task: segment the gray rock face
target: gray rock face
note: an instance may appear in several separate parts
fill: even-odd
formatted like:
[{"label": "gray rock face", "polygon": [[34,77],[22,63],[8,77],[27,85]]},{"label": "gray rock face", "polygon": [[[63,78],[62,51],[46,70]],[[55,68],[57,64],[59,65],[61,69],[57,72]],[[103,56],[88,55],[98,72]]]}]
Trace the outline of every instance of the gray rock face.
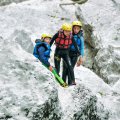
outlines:
[{"label": "gray rock face", "polygon": [[[118,6],[120,5],[118,1],[108,0],[105,3],[104,0],[98,1],[100,2],[93,0],[89,0],[89,1],[79,7],[79,6],[77,7],[76,12],[77,16],[85,23],[84,27],[86,27],[86,25],[90,25],[93,29],[90,30],[92,30],[89,38],[87,37],[86,41],[90,46],[94,48],[97,53],[95,59],[92,60],[94,60],[94,64],[93,66],[96,72],[108,83],[112,85],[117,82],[120,78],[120,40],[119,42],[120,36],[120,25],[119,21],[120,17],[120,11]],[[87,31],[86,34],[88,34]]]},{"label": "gray rock face", "polygon": [[21,29],[16,29],[11,35],[8,39],[9,39],[12,41],[10,42],[17,43],[27,52],[32,53],[33,51],[33,47],[34,47],[31,41],[31,35],[30,37],[31,33],[30,32],[23,29],[19,30]]},{"label": "gray rock face", "polygon": [[[67,119],[72,120],[76,120],[78,119],[83,120],[88,119],[101,120],[108,119],[109,117],[109,112],[105,110],[104,106],[98,101],[96,96],[88,89],[85,86],[79,85],[75,87],[70,87],[65,89],[60,87],[54,80],[54,79],[50,72],[43,67],[40,63],[36,62],[32,55],[27,52],[17,43],[13,45],[12,43],[7,44],[7,42],[5,47],[0,54],[1,59],[0,64],[1,67],[0,76],[0,119],[21,120],[21,119],[26,120],[65,120]],[[5,41],[9,41],[7,40],[4,41],[1,37],[2,41],[1,46]],[[21,58],[21,54],[23,55]]]},{"label": "gray rock face", "polygon": [[[61,117],[60,112],[59,114],[60,109],[59,105],[58,96],[57,90],[54,83],[54,79],[51,75],[40,63],[34,62],[34,58],[28,53],[23,50],[19,49],[19,45],[7,44],[6,42],[6,45],[4,49],[0,54],[1,59],[0,64],[1,69],[0,72],[0,119],[6,120],[4,119],[21,120],[42,120],[47,119],[54,120],[58,119],[59,120]],[[20,53],[25,56],[21,59]],[[16,55],[19,54],[18,56]],[[31,59],[28,58],[33,58]]]},{"label": "gray rock face", "polygon": [[105,81],[109,84],[114,85],[119,79],[120,81],[120,61],[119,52],[116,52],[120,50],[119,47],[112,45],[113,46],[109,45],[111,46],[108,46],[108,48],[104,48],[99,50],[96,57],[95,56],[95,61],[94,68],[96,68],[97,73],[100,74],[101,77],[106,78]]},{"label": "gray rock face", "polygon": [[[119,80],[114,88],[114,95],[111,89],[111,87],[104,83],[102,79],[101,79],[91,71],[81,66],[80,69],[75,68],[77,86],[72,86],[66,89],[62,88],[56,83],[52,74],[44,67],[30,54],[33,50],[31,39],[34,40],[39,37],[44,32],[52,33],[53,34],[60,28],[62,23],[66,22],[70,22],[76,19],[75,11],[75,7],[68,6],[64,6],[60,7],[59,5],[61,1],[51,0],[44,1],[42,0],[30,0],[32,1],[25,2],[18,4],[13,4],[6,6],[0,8],[0,27],[1,25],[0,34],[0,119],[7,120],[5,119],[12,120],[86,120],[119,120],[120,117],[119,112],[119,94],[117,94],[119,91],[118,87],[119,85]],[[101,48],[102,42],[98,41],[98,34],[95,38],[95,34],[92,30],[91,25],[87,24],[88,20],[84,19],[84,22],[87,27],[85,31],[90,31],[85,37],[87,38],[92,37],[86,40],[88,46],[90,42],[90,47],[98,50]],[[117,58],[118,49],[113,52],[114,47],[112,45],[109,50],[109,55],[116,55],[116,59],[120,60],[119,59],[119,55]],[[100,54],[102,57],[104,62],[104,57]],[[66,0],[62,1],[62,2],[66,2]],[[85,11],[82,11],[83,15]],[[71,2],[69,0],[67,2]]]},{"label": "gray rock face", "polygon": [[[73,120],[107,120],[109,117],[109,112],[106,110],[105,110],[104,106],[100,103],[98,101],[96,96],[88,89],[83,85],[78,85],[75,87],[71,87],[66,90],[59,90],[59,97],[63,112],[64,113],[63,116],[62,120],[68,120],[66,119]],[[66,99],[62,98],[63,94],[64,95]]]},{"label": "gray rock face", "polygon": [[27,0],[0,0],[0,6],[8,5],[9,4],[15,2],[13,3],[17,3],[22,2]]},{"label": "gray rock face", "polygon": [[[16,56],[13,52],[13,51],[20,55],[20,49],[18,50],[19,46],[15,46],[18,48],[13,50],[16,47],[11,44],[6,45],[4,49],[0,54],[1,59],[0,64],[1,69],[0,72],[0,119],[14,119],[20,120],[25,119],[23,120],[32,119],[41,119],[46,117],[47,118],[53,119],[57,118],[57,119],[61,116],[57,113],[58,111],[58,102],[57,92],[54,84],[50,74],[44,75],[45,70],[44,72],[42,65],[41,67],[39,63],[34,64],[36,63],[31,62],[28,60],[30,55],[28,54],[26,58],[25,59],[25,54],[27,54],[24,50],[24,52],[21,51],[24,56],[24,60],[23,58],[22,60],[20,56]],[[11,45],[13,47],[7,47]],[[40,73],[36,72],[40,70]],[[9,50],[9,54],[7,54],[8,52]],[[32,60],[31,58],[32,62],[34,59]],[[47,70],[46,73],[48,72],[49,73]],[[54,113],[51,112],[54,111]],[[43,111],[41,112],[38,111]]]}]

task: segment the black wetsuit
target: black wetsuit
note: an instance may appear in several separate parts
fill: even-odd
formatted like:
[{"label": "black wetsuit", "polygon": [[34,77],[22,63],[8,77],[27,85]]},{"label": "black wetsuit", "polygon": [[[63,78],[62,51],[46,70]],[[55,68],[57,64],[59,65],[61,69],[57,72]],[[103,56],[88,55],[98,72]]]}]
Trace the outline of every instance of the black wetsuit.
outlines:
[{"label": "black wetsuit", "polygon": [[[84,54],[84,44],[83,31],[82,30],[77,34],[75,34],[77,35],[73,34],[73,37],[77,44],[79,48],[80,54],[82,57]],[[75,49],[73,45],[71,45],[70,48],[69,55],[73,69],[74,69],[75,65],[77,61],[78,57],[77,51]],[[70,74],[69,73],[66,65],[64,61],[63,64],[63,70],[62,77],[65,83],[66,81],[67,75],[68,77],[68,81],[70,78]]]},{"label": "black wetsuit", "polygon": [[[63,67],[62,78],[64,81],[65,83],[68,76],[68,85],[69,83],[69,79],[71,79],[71,76],[68,70],[68,67],[64,61],[63,62]],[[76,54],[69,52],[69,56],[71,64],[71,65],[74,71],[74,68],[78,58],[78,54]]]},{"label": "black wetsuit", "polygon": [[[68,73],[70,74],[70,80],[69,78],[68,83],[70,86],[75,79],[73,68],[71,62],[69,55],[69,47],[67,48],[60,48],[56,46],[54,57],[54,61],[55,67],[59,75],[60,69],[60,64],[61,58],[62,58],[64,62],[68,69]],[[60,33],[56,33],[53,37],[50,43],[50,45],[52,45],[54,41],[58,38],[59,34]],[[74,45],[78,54],[79,54],[79,49],[74,39],[72,39],[72,42]],[[66,37],[65,34],[64,37]]]}]

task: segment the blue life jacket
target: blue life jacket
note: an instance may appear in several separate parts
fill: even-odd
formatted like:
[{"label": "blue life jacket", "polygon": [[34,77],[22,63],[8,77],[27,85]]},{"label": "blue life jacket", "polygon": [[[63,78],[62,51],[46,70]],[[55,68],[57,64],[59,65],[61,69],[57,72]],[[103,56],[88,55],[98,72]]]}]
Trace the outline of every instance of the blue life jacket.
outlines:
[{"label": "blue life jacket", "polygon": [[35,42],[37,43],[36,44],[34,48],[33,55],[37,58],[39,59],[40,56],[39,55],[38,49],[41,47],[44,47],[45,49],[44,55],[46,60],[48,60],[50,57],[50,52],[51,50],[50,45],[44,42],[42,42],[39,40]]},{"label": "blue life jacket", "polygon": [[[74,39],[78,46],[80,51],[80,55],[84,56],[84,41],[82,29],[78,34],[74,35],[73,36]],[[75,46],[72,44],[71,43],[70,50],[70,51],[75,52],[76,52]]]}]

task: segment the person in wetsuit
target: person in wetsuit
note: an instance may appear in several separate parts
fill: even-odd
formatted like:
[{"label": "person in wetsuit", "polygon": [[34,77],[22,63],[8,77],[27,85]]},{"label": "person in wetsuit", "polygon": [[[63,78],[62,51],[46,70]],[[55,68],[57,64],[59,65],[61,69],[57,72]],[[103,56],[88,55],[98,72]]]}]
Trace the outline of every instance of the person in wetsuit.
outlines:
[{"label": "person in wetsuit", "polygon": [[[82,24],[80,21],[74,21],[72,24],[72,32],[73,38],[77,44],[79,48],[80,54],[79,58],[78,59],[78,54],[76,49],[74,45],[75,44],[71,44],[70,46],[69,55],[71,62],[73,68],[74,68],[76,63],[77,63],[77,66],[79,66],[83,63],[84,51],[84,42],[83,31],[81,30]],[[68,71],[68,69],[65,62],[63,62],[63,70],[62,77],[65,83],[66,81],[67,75],[69,80],[71,76],[70,75]]]},{"label": "person in wetsuit", "polygon": [[44,33],[44,35],[43,33],[41,39],[36,39],[35,43],[36,43],[35,47],[34,48],[33,55],[37,58],[47,67],[48,67],[48,68],[51,72],[53,70],[52,66],[51,66],[49,61],[50,55],[51,50],[50,43],[52,36],[48,34]]},{"label": "person in wetsuit", "polygon": [[72,40],[72,36],[71,32],[72,28],[70,24],[67,23],[63,24],[61,30],[56,33],[51,40],[50,45],[51,47],[53,43],[55,40],[56,50],[55,48],[54,61],[55,67],[57,71],[58,75],[60,71],[60,64],[61,58],[62,58],[68,69],[68,71],[70,75],[70,79],[68,81],[68,85],[75,85],[75,80],[73,68],[71,62],[69,55],[69,49],[71,44],[73,44],[78,54],[79,54],[79,49],[77,45],[77,44],[73,38]]}]

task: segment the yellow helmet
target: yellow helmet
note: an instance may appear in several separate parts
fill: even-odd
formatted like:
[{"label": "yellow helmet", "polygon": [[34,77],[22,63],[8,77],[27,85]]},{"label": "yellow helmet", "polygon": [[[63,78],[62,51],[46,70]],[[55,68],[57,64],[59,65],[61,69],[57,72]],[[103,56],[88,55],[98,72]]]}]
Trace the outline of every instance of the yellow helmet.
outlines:
[{"label": "yellow helmet", "polygon": [[53,37],[49,34],[43,33],[41,36],[42,39],[47,38],[51,38]]},{"label": "yellow helmet", "polygon": [[72,24],[72,26],[78,26],[82,27],[82,23],[79,21],[73,21]]},{"label": "yellow helmet", "polygon": [[69,31],[73,30],[72,29],[72,28],[71,24],[65,23],[62,25],[62,30]]}]

